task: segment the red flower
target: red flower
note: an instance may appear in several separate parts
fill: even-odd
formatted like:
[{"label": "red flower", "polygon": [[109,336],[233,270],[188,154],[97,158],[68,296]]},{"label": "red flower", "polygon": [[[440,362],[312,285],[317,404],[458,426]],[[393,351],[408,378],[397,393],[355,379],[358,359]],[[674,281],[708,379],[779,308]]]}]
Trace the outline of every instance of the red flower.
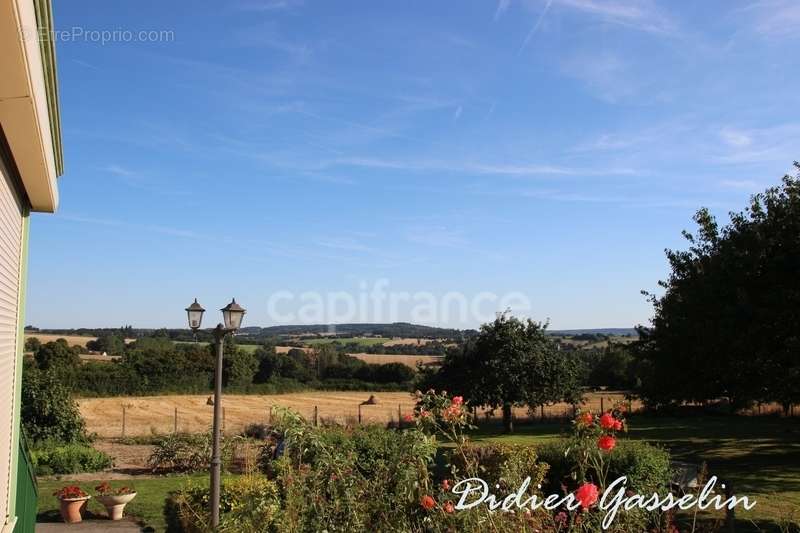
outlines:
[{"label": "red flower", "polygon": [[464,401],[462,396],[454,396],[452,399],[452,404],[458,406],[462,405]]},{"label": "red flower", "polygon": [[599,495],[599,490],[597,486],[591,483],[585,483],[576,490],[575,495],[577,500],[585,510],[597,502]]},{"label": "red flower", "polygon": [[602,450],[609,452],[615,447],[616,443],[616,439],[612,436],[608,435],[603,435],[598,440],[598,447]]},{"label": "red flower", "polygon": [[442,481],[441,485],[443,490],[448,491],[449,491],[451,487],[449,479],[446,479]]},{"label": "red flower", "polygon": [[583,424],[587,426],[591,426],[592,425],[594,421],[594,417],[592,413],[590,412],[584,412],[579,416],[578,421],[581,424]]},{"label": "red flower", "polygon": [[402,420],[405,422],[412,422],[414,419],[412,415],[407,413],[403,415]]},{"label": "red flower", "polygon": [[433,497],[429,495],[426,495],[421,498],[420,503],[420,504],[425,510],[429,510],[433,509],[436,505],[436,503]]},{"label": "red flower", "polygon": [[603,414],[600,418],[600,426],[604,429],[614,429],[616,425],[616,421],[612,415],[612,414],[607,412]]},{"label": "red flower", "polygon": [[449,501],[448,501],[444,503],[443,508],[444,511],[449,514],[453,513],[455,509],[453,503]]},{"label": "red flower", "polygon": [[623,428],[623,422],[619,420],[615,420],[615,422],[614,429],[617,431],[621,431]]}]

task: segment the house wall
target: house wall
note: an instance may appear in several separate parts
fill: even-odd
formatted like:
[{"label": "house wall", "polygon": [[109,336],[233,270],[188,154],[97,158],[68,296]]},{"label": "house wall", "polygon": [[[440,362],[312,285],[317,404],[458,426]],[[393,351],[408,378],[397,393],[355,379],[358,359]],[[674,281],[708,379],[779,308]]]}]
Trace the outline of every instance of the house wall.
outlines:
[{"label": "house wall", "polygon": [[[13,160],[7,150],[0,146],[0,530],[4,530],[6,525],[13,524],[15,517],[14,509],[16,486],[17,453],[19,442],[19,411],[21,372],[21,345],[23,337],[21,333],[22,323],[21,313],[23,278],[23,251],[26,238],[27,201],[19,180]],[[0,145],[6,146],[4,137],[0,132]]]}]

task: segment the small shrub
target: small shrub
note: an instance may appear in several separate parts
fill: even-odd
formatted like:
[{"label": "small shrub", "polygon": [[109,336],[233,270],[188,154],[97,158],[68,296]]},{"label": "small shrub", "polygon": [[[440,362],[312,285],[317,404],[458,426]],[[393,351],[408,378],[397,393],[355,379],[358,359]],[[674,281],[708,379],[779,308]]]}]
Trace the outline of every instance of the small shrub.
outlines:
[{"label": "small shrub", "polygon": [[265,440],[269,437],[271,429],[268,425],[264,424],[256,423],[249,424],[244,428],[243,435],[246,437],[259,440]]},{"label": "small shrub", "polygon": [[[262,476],[248,475],[221,484],[219,533],[234,532],[250,533],[275,531],[275,523],[280,511],[280,505],[276,485]],[[208,489],[203,487],[188,487],[169,495],[165,502],[164,513],[168,533],[202,533],[213,530],[208,521]]]},{"label": "small shrub", "polygon": [[[189,472],[209,468],[212,454],[212,448],[211,433],[204,434],[173,434],[162,437],[156,441],[154,450],[148,460],[148,465],[155,471]],[[241,441],[241,437],[221,438],[221,450],[222,466],[225,470],[231,465],[236,445]]]},{"label": "small shrub", "polygon": [[72,474],[87,472],[97,472],[111,467],[113,462],[110,456],[89,446],[79,444],[53,445],[45,443],[42,447],[34,448],[31,452],[31,462],[37,475]]}]

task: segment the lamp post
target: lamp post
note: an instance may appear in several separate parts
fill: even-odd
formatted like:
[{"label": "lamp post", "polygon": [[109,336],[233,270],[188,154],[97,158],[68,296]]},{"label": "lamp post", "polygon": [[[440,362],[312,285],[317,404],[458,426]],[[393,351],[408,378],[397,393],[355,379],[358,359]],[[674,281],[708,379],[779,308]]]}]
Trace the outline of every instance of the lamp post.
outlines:
[{"label": "lamp post", "polygon": [[[219,323],[213,331],[216,350],[216,358],[214,384],[214,404],[211,465],[210,470],[211,479],[210,510],[212,526],[215,530],[219,524],[220,485],[221,469],[220,442],[220,427],[222,411],[221,402],[222,384],[223,348],[225,336],[239,329],[246,311],[233,299],[231,303],[221,309],[224,323]],[[186,310],[190,327],[195,334],[200,327],[205,309],[195,300]]]}]

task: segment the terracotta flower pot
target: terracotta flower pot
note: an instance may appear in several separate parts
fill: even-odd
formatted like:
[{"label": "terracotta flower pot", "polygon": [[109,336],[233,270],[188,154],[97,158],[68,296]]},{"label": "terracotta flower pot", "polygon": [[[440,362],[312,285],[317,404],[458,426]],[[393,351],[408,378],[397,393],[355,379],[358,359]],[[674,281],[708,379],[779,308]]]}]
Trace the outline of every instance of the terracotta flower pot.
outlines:
[{"label": "terracotta flower pot", "polygon": [[97,496],[97,500],[105,506],[110,520],[122,520],[124,507],[136,496],[136,492],[127,494],[115,495],[110,494]]},{"label": "terracotta flower pot", "polygon": [[60,512],[63,520],[67,523],[76,523],[82,521],[82,512],[86,507],[91,496],[86,496],[79,498],[64,498],[60,499]]}]

